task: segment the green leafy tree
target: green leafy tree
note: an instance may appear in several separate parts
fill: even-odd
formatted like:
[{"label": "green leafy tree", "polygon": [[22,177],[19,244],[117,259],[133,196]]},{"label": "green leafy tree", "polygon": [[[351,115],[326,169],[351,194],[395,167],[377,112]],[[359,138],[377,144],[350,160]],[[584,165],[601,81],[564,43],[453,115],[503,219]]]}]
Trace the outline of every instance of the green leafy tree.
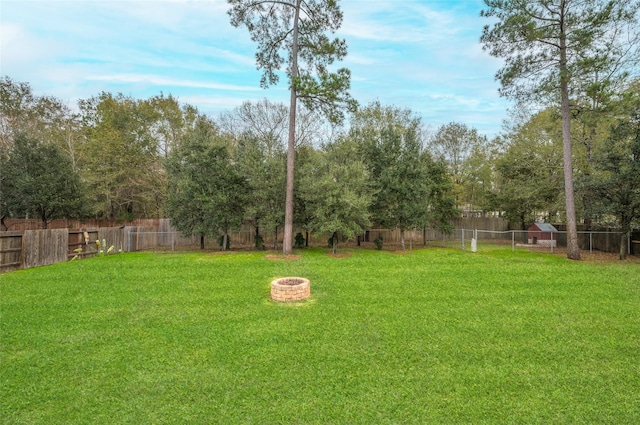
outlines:
[{"label": "green leafy tree", "polygon": [[554,218],[560,206],[563,181],[561,157],[562,144],[557,115],[550,108],[535,115],[521,125],[516,126],[511,133],[505,136],[506,149],[497,157],[495,166],[497,174],[494,182],[493,195],[494,209],[504,212],[510,223],[518,223],[521,229],[526,229],[527,225],[537,220],[540,214],[545,214],[547,219]]},{"label": "green leafy tree", "polygon": [[145,107],[148,108],[151,121],[149,129],[151,136],[156,141],[159,157],[166,158],[170,152],[178,147],[189,129],[192,128],[198,115],[198,110],[194,106],[187,104],[181,105],[177,99],[171,95],[166,96],[162,93],[151,98],[145,102]]},{"label": "green leafy tree", "polygon": [[116,96],[103,92],[99,96],[80,101],[85,137],[80,148],[81,159],[80,166],[83,177],[86,183],[96,216],[112,219],[130,219],[136,217],[160,217],[164,202],[165,178],[158,147],[158,141],[150,130],[154,124],[155,114],[148,102],[136,100],[121,94]]},{"label": "green leafy tree", "polygon": [[301,194],[311,214],[310,226],[316,231],[331,235],[333,254],[337,253],[339,235],[351,239],[360,234],[366,226],[370,226],[369,213],[369,208],[372,198],[365,165],[359,157],[357,146],[348,139],[344,138],[326,146],[324,151],[316,151],[314,159],[305,163],[300,185],[303,189]]},{"label": "green leafy tree", "polygon": [[494,174],[494,164],[495,150],[497,146],[497,142],[495,140],[485,145],[480,145],[473,148],[464,165],[465,183],[463,187],[462,198],[472,211],[481,211],[483,215],[490,209],[490,196]]},{"label": "green leafy tree", "polygon": [[623,51],[611,47],[619,44],[617,27],[623,22],[634,22],[638,7],[638,3],[619,0],[606,1],[594,0],[548,0],[526,1],[484,0],[488,8],[482,11],[482,16],[498,21],[492,26],[485,25],[481,40],[485,47],[493,56],[505,58],[505,65],[497,74],[497,79],[501,82],[503,95],[514,98],[522,102],[559,99],[562,119],[565,200],[568,236],[568,258],[578,260],[580,256],[577,237],[577,229],[573,178],[570,93],[579,87],[577,81],[585,70],[590,70],[589,63],[595,60],[618,60]]},{"label": "green leafy tree", "polygon": [[277,145],[273,146],[267,141],[270,139],[257,138],[249,134],[239,138],[236,142],[236,146],[234,154],[234,160],[247,180],[250,195],[247,200],[246,211],[247,216],[254,225],[256,239],[260,236],[260,227],[274,230],[274,249],[277,249],[277,240],[278,230],[284,223],[285,168],[286,157],[283,149],[277,149]]},{"label": "green leafy tree", "polygon": [[[297,227],[305,229],[305,245],[308,246],[309,240],[309,232],[312,231],[312,223],[314,215],[313,206],[307,203],[305,195],[307,188],[302,185],[296,185],[295,192],[295,207],[294,222]],[[296,167],[296,181],[301,181],[304,177],[305,171],[313,169],[313,166],[306,166],[316,160],[317,154],[316,150],[312,146],[306,145],[302,145],[297,148],[296,153],[296,162],[300,165]]]},{"label": "green leafy tree", "polygon": [[448,234],[452,229],[451,220],[460,215],[459,211],[456,207],[452,180],[448,171],[447,164],[442,160],[434,160],[428,151],[424,151],[421,158],[427,171],[428,188],[428,192],[424,207],[426,208],[425,219],[423,225],[424,236],[423,241],[426,245],[426,228],[433,228],[438,229]]},{"label": "green leafy tree", "polygon": [[254,224],[256,240],[261,240],[260,229],[268,229],[274,233],[274,242],[273,249],[277,250],[278,234],[284,224],[285,209],[286,167],[286,144],[288,109],[284,104],[271,102],[265,99],[257,102],[248,101],[231,111],[221,114],[219,121],[222,130],[234,139],[234,159],[242,169],[248,180],[251,194],[247,207],[247,218]]},{"label": "green leafy tree", "polygon": [[412,114],[410,110],[383,106],[377,101],[354,114],[349,135],[359,146],[367,166],[374,195],[371,209],[373,221],[387,228],[400,228],[402,246],[404,250],[404,235],[406,231],[417,227],[421,228],[425,222],[430,188],[429,184],[428,163],[424,161],[419,119]]},{"label": "green leafy tree", "polygon": [[232,25],[248,27],[252,40],[259,44],[256,57],[258,69],[262,70],[261,86],[265,88],[277,83],[279,79],[279,71],[285,71],[289,81],[290,97],[288,128],[285,221],[283,252],[287,254],[292,253],[293,233],[294,185],[294,167],[297,100],[301,100],[309,110],[319,109],[332,120],[342,120],[341,106],[356,107],[348,92],[350,85],[350,72],[345,67],[332,72],[330,68],[334,62],[345,57],[347,48],[344,40],[328,38],[327,32],[335,32],[342,24],[342,13],[336,0],[227,0],[231,7],[229,13]]},{"label": "green leafy tree", "polygon": [[17,134],[7,156],[0,163],[2,167],[0,186],[0,206],[4,216],[22,217],[29,216],[37,217],[41,220],[43,229],[47,228],[50,221],[57,218],[73,218],[82,216],[84,211],[84,192],[78,175],[73,169],[71,162],[58,146],[51,143],[43,143],[29,138],[23,134]]},{"label": "green leafy tree", "polygon": [[628,93],[632,99],[625,100],[628,106],[627,115],[618,118],[603,146],[595,152],[595,172],[586,178],[586,188],[595,193],[594,200],[594,206],[600,216],[613,215],[617,223],[621,227],[623,234],[620,249],[620,259],[625,259],[627,250],[626,242],[631,233],[633,224],[640,224],[640,90],[638,85]]},{"label": "green leafy tree", "polygon": [[224,137],[220,136],[214,123],[205,117],[199,116],[193,130],[188,133],[180,147],[170,153],[167,161],[168,187],[167,213],[174,226],[186,236],[199,235],[203,249],[205,236],[216,238],[222,235],[222,249],[226,250],[230,230],[238,229],[242,223],[245,215],[244,210],[248,194],[248,184],[237,165],[232,162],[227,148],[228,142]]},{"label": "green leafy tree", "polygon": [[[76,164],[76,144],[80,137],[79,122],[68,106],[56,98],[48,96],[36,96],[28,83],[14,81],[7,76],[0,78],[0,162],[0,184],[9,185],[6,169],[11,150],[17,137],[21,137],[31,140],[53,145],[58,148],[63,155],[71,162],[74,173],[77,169]],[[5,202],[0,204],[0,227],[5,229],[4,220],[11,214]]]}]

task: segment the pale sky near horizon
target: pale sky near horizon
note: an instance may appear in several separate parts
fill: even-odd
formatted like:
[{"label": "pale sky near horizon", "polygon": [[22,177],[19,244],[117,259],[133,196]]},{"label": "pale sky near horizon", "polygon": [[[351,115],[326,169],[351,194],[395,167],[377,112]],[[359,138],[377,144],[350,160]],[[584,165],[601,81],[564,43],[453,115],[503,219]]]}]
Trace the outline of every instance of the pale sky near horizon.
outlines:
[{"label": "pale sky near horizon", "polygon": [[[78,99],[85,99],[105,91],[145,99],[161,93],[170,94],[212,116],[239,106],[243,101],[267,98],[275,102],[288,102],[287,80],[265,90],[259,86],[261,72],[256,69],[255,58],[256,47],[245,28],[235,28],[230,25],[226,0],[114,0],[0,0],[0,74],[16,81],[29,83],[36,95],[53,95],[74,107]],[[335,35],[347,41],[349,55],[338,65],[350,68],[352,75],[351,95],[363,105],[375,100],[384,104],[410,109],[422,118],[423,123],[434,131],[442,125],[453,121],[463,123],[490,137],[499,134],[510,103],[498,95],[498,84],[493,77],[503,63],[483,51],[479,39],[484,25],[490,23],[479,16],[484,4],[482,0],[343,0],[339,2],[344,14],[343,26]]]}]

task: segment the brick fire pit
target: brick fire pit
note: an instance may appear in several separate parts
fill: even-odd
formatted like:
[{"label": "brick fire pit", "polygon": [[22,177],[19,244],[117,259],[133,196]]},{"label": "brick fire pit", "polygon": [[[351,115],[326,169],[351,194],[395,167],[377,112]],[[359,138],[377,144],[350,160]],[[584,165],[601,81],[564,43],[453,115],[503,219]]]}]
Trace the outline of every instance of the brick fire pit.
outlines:
[{"label": "brick fire pit", "polygon": [[310,296],[310,282],[308,279],[297,277],[285,277],[283,278],[276,279],[271,282],[271,299],[280,302],[287,302],[303,300]]}]

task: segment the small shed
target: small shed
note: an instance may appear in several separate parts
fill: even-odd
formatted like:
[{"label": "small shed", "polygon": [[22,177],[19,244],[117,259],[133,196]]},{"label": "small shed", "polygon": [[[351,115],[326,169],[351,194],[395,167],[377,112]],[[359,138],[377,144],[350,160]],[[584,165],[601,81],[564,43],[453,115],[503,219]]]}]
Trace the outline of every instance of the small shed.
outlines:
[{"label": "small shed", "polygon": [[528,244],[537,244],[545,246],[550,246],[555,247],[556,243],[558,230],[552,225],[548,223],[533,223],[528,229]]}]

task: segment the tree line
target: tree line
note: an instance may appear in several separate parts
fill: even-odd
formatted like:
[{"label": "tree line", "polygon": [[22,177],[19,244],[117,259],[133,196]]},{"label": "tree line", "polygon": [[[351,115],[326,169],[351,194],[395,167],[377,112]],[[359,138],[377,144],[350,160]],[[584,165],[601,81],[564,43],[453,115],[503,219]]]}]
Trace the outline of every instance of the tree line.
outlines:
[{"label": "tree line", "polygon": [[[288,117],[288,106],[266,100],[245,103],[214,118],[163,94],[144,100],[106,93],[79,102],[75,111],[54,97],[34,95],[29,84],[3,77],[0,82],[2,104],[0,112],[0,218],[40,218],[45,228],[52,218],[101,218],[125,220],[169,217],[184,234],[223,239],[245,222],[253,223],[258,248],[266,232],[278,234],[284,226]],[[447,228],[449,219],[465,209],[482,214],[499,214],[524,228],[534,220],[562,221],[564,217],[561,116],[553,107],[515,119],[502,135],[490,140],[465,124],[452,122],[431,132],[412,110],[374,102],[351,113],[347,125],[335,125],[316,112],[299,106],[295,137],[296,175],[294,222],[298,228],[325,233],[337,244],[338,236],[352,238],[373,225],[404,230],[429,227]],[[640,83],[635,81],[611,100],[607,114],[601,114],[594,135],[592,122],[577,112],[572,122],[579,130],[574,150],[579,216],[585,225],[612,224],[630,228],[639,223],[640,196]]]},{"label": "tree line", "polygon": [[[127,220],[139,217],[169,217],[184,234],[224,238],[243,223],[251,222],[256,230],[256,244],[260,243],[265,232],[277,233],[283,229],[286,173],[288,110],[286,106],[267,101],[249,102],[214,119],[170,96],[159,95],[143,101],[107,92],[80,102],[76,113],[55,98],[34,95],[29,85],[3,77],[2,82],[1,218],[40,218],[44,229],[54,217],[88,217]],[[375,223],[405,229],[429,225],[446,225],[455,212],[444,162],[433,157],[425,146],[421,120],[409,110],[374,103],[352,115],[352,126],[338,128],[320,114],[300,106],[297,120],[295,153],[297,160],[294,223],[305,230],[327,233],[337,242],[338,236],[351,238],[362,233],[362,229]]]}]

